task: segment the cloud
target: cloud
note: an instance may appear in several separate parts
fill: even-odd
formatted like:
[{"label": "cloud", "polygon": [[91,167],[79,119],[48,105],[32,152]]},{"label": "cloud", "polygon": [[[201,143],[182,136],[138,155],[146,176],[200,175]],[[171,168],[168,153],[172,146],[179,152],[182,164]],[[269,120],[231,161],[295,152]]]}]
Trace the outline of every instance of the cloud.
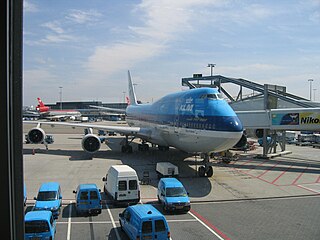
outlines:
[{"label": "cloud", "polygon": [[68,15],[67,14],[66,19],[71,20],[69,21],[75,22],[81,24],[85,23],[94,22],[98,20],[102,15],[102,14],[95,10],[90,10],[86,11],[74,9],[72,9]]},{"label": "cloud", "polygon": [[181,37],[181,34],[192,30],[192,20],[196,19],[197,15],[193,8],[206,7],[204,6],[213,5],[221,1],[197,0],[178,0],[172,1],[166,0],[158,1],[144,0],[132,10],[132,14],[136,15],[143,24],[140,26],[129,26],[129,32],[127,35],[134,36],[135,41],[129,40],[124,40],[120,43],[103,45],[96,48],[93,54],[89,57],[87,66],[92,70],[107,74],[111,74],[117,71],[127,69],[135,64],[146,60],[152,57],[164,54],[164,50],[168,49],[170,42]]},{"label": "cloud", "polygon": [[135,62],[143,61],[143,60],[159,54],[165,49],[165,46],[156,43],[145,41],[146,42],[128,43],[122,43],[116,44],[110,47],[108,46],[97,47],[94,54],[89,58],[88,66],[90,70],[95,71],[102,73],[106,73],[111,74],[120,70],[127,69],[134,65]]},{"label": "cloud", "polygon": [[35,87],[41,82],[45,81],[47,85],[47,83],[55,83],[58,79],[58,77],[53,74],[49,71],[46,69],[42,68],[40,69],[36,69],[24,70],[23,73],[23,80],[26,84],[27,82],[28,87],[34,88]]},{"label": "cloud", "polygon": [[64,29],[63,31],[62,27],[60,27],[60,23],[57,21],[51,21],[53,22],[48,22],[41,25],[42,26],[47,28],[55,32],[56,33],[60,34],[64,33]]},{"label": "cloud", "polygon": [[38,7],[34,4],[26,0],[24,0],[23,3],[23,9],[25,13],[38,12]]},{"label": "cloud", "polygon": [[65,42],[77,40],[76,39],[74,36],[66,34],[49,34],[43,39],[41,39],[40,43],[60,43]]}]

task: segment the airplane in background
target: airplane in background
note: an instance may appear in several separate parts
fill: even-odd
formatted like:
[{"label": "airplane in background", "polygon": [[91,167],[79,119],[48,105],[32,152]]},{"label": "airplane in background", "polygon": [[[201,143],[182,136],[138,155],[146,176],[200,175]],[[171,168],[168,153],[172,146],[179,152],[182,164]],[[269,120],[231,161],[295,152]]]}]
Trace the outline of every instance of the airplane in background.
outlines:
[{"label": "airplane in background", "polygon": [[[101,141],[99,137],[93,133],[93,129],[101,129],[116,132],[125,136],[125,142],[120,150],[125,153],[132,153],[132,147],[129,140],[129,136],[142,139],[142,143],[138,145],[138,150],[146,152],[149,148],[148,142],[157,145],[160,151],[167,151],[171,147],[190,153],[202,153],[204,157],[203,164],[198,170],[198,174],[202,177],[206,176],[209,177],[213,175],[213,169],[209,162],[211,153],[225,151],[237,145],[245,145],[247,140],[243,132],[243,128],[242,124],[234,111],[224,99],[217,89],[211,88],[198,88],[170,94],[163,97],[151,104],[138,104],[130,74],[128,70],[129,94],[130,105],[126,108],[126,120],[129,126],[108,126],[79,123],[54,123],[54,125],[61,125],[86,128],[89,132],[82,139],[82,147],[86,152],[93,153],[97,152],[101,146]],[[45,137],[45,133],[41,126],[43,124],[53,124],[48,122],[38,122],[36,127],[31,129],[28,133],[28,137],[31,143],[37,144],[42,142]],[[35,123],[26,121],[24,123]]]},{"label": "airplane in background", "polygon": [[41,118],[50,119],[48,120],[55,121],[74,120],[75,120],[80,117],[81,117],[81,113],[79,111],[72,109],[66,109],[60,110],[50,109],[50,107],[46,106],[38,96],[37,101],[38,99],[38,104],[36,108],[36,109],[39,113]]}]

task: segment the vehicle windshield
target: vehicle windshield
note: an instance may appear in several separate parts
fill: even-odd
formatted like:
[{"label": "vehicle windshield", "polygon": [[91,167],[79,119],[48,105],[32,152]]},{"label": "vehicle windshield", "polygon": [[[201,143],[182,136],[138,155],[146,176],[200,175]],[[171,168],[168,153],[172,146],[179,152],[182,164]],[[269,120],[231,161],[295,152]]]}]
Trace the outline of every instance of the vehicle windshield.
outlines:
[{"label": "vehicle windshield", "polygon": [[40,220],[35,220],[37,221],[29,221],[25,222],[25,233],[36,233],[49,232],[49,229],[48,222]]},{"label": "vehicle windshield", "polygon": [[40,201],[51,201],[56,200],[58,199],[57,192],[55,191],[42,191],[38,193],[37,200]]},{"label": "vehicle windshield", "polygon": [[187,196],[187,193],[183,187],[176,187],[172,188],[166,188],[166,196],[169,197],[183,197]]}]

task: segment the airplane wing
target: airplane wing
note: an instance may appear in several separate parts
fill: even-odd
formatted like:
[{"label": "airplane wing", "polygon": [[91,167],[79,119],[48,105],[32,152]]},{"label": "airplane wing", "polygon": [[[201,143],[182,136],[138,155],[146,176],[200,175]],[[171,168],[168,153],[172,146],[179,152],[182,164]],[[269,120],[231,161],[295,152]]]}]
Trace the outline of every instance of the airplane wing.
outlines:
[{"label": "airplane wing", "polygon": [[57,122],[43,122],[27,121],[23,121],[23,123],[30,124],[37,124],[37,128],[41,128],[41,125],[49,125],[52,127],[57,126],[61,126],[83,128],[83,129],[87,128],[98,129],[115,132],[120,134],[133,136],[140,137],[146,139],[150,138],[151,136],[151,132],[149,129],[137,127],[123,126],[102,125],[86,123],[77,123]]},{"label": "airplane wing", "polygon": [[37,116],[41,115],[36,111],[26,110],[25,113],[27,113]]},{"label": "airplane wing", "polygon": [[125,109],[121,109],[111,108],[100,106],[89,105],[89,107],[95,108],[98,109],[107,111],[111,112],[120,113],[124,113],[122,114],[126,113],[126,110]]}]

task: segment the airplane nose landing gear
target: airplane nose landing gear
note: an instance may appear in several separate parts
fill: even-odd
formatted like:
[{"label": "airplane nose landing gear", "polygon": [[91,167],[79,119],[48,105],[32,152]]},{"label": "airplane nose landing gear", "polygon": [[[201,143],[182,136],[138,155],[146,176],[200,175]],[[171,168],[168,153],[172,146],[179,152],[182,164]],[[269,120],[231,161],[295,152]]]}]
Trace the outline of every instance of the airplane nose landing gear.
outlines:
[{"label": "airplane nose landing gear", "polygon": [[213,170],[212,166],[209,166],[209,154],[206,153],[203,160],[204,166],[199,167],[198,172],[199,177],[203,177],[207,176],[208,177],[212,177],[213,175]]}]

